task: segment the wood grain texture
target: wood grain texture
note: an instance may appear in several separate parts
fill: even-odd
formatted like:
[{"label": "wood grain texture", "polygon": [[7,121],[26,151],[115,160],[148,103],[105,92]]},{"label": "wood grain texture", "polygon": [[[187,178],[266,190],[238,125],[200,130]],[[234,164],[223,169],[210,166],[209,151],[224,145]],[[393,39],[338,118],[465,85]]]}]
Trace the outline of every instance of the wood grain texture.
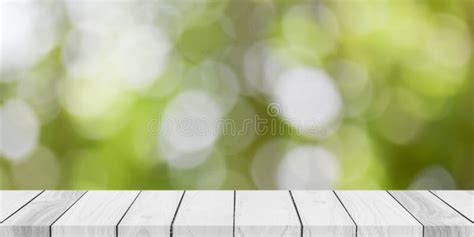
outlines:
[{"label": "wood grain texture", "polygon": [[467,218],[472,222],[474,222],[474,191],[458,190],[460,191],[443,191],[439,190],[437,191],[431,191],[436,195],[452,207]]},{"label": "wood grain texture", "polygon": [[176,216],[173,226],[173,236],[227,236],[231,237],[233,233],[233,211],[234,191],[186,191]]},{"label": "wood grain texture", "polygon": [[301,225],[290,195],[289,191],[236,191],[236,198],[235,223],[235,236],[301,236]]},{"label": "wood grain texture", "polygon": [[169,236],[171,223],[183,192],[184,191],[143,191],[136,200],[135,202],[120,223],[118,229],[118,236]]},{"label": "wood grain texture", "polygon": [[222,236],[398,236],[467,236],[474,237],[474,225],[469,218],[472,214],[474,191],[466,191],[309,191],[283,191],[239,191],[235,192],[231,191],[187,191],[183,196],[183,191],[93,191],[81,191],[0,191],[1,214],[8,216],[0,226],[0,237],[24,236],[171,236]]},{"label": "wood grain texture", "polygon": [[357,235],[361,237],[366,236],[413,236],[420,237],[422,236],[423,228],[421,224],[415,219],[394,199],[385,191],[336,191],[336,193],[345,207],[356,223],[358,231]]},{"label": "wood grain texture", "polygon": [[293,197],[302,221],[303,227],[303,236],[355,236],[356,230],[356,226],[335,195],[332,191],[292,191]]},{"label": "wood grain texture", "polygon": [[87,236],[93,237],[97,236],[106,237],[116,237],[116,226],[124,215],[138,194],[138,191],[89,191],[52,226],[52,237]]},{"label": "wood grain texture", "polygon": [[46,191],[39,196],[0,225],[0,236],[5,237],[21,237],[25,236],[46,237],[50,237],[50,225],[52,224],[70,207],[86,192],[84,191]]},{"label": "wood grain texture", "polygon": [[31,190],[33,191],[0,191],[0,223],[2,222],[11,215],[17,211],[24,205],[30,201],[43,191],[35,191]]},{"label": "wood grain texture", "polygon": [[391,194],[413,215],[424,225],[424,232],[425,236],[439,237],[446,236],[470,237],[474,236],[474,228],[473,224],[439,199],[431,193],[427,191],[390,191]]}]

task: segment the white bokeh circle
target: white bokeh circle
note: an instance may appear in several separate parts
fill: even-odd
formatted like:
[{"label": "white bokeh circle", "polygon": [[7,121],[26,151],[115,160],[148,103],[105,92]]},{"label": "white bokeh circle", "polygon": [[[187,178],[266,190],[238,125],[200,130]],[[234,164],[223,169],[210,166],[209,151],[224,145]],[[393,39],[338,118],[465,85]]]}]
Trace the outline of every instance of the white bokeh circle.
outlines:
[{"label": "white bokeh circle", "polygon": [[158,143],[161,152],[170,165],[182,168],[191,168],[198,165],[204,161],[209,154],[209,149],[213,146],[219,135],[219,120],[221,117],[221,112],[217,103],[209,94],[204,91],[198,90],[187,90],[176,96],[167,106],[161,119],[161,126],[158,137]]},{"label": "white bokeh circle", "polygon": [[280,76],[275,87],[273,95],[275,102],[280,105],[282,115],[285,120],[305,135],[319,137],[323,136],[337,124],[342,108],[342,100],[340,95],[331,78],[324,72],[315,68],[302,67],[289,70]]},{"label": "white bokeh circle", "polygon": [[10,99],[0,109],[0,128],[1,132],[0,147],[0,153],[10,160],[21,160],[34,150],[38,142],[39,127],[40,127],[37,116],[30,107],[30,106],[23,101],[18,99]]},{"label": "white bokeh circle", "polygon": [[418,173],[410,184],[409,189],[420,190],[433,189],[446,190],[455,189],[456,185],[455,181],[451,174],[444,167],[437,165],[433,165],[423,169]]},{"label": "white bokeh circle", "polygon": [[[27,0],[19,1],[6,0],[1,2],[0,27],[1,36],[0,59],[0,71],[14,71],[27,69],[33,65],[53,48],[59,35],[60,23],[60,16],[56,4],[42,1]],[[13,79],[15,77],[1,77],[0,81]]]},{"label": "white bokeh circle", "polygon": [[279,162],[277,173],[277,184],[279,189],[332,189],[336,187],[340,172],[340,165],[334,154],[322,147],[306,145],[297,147],[287,152],[283,159]]}]

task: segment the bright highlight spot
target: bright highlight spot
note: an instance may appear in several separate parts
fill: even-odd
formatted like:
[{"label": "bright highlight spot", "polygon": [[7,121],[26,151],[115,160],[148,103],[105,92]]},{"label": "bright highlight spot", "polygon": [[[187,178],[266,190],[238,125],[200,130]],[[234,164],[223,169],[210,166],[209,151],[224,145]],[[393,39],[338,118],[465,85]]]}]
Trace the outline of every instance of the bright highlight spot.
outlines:
[{"label": "bright highlight spot", "polygon": [[0,109],[0,154],[4,155],[7,159],[14,160],[21,160],[31,152],[33,151],[37,144],[39,129],[39,125],[37,117],[28,104],[18,99],[13,99],[6,102]]},{"label": "bright highlight spot", "polygon": [[160,150],[171,166],[178,168],[191,168],[196,166],[206,160],[209,154],[209,148],[211,148],[219,135],[219,121],[221,114],[217,102],[204,91],[196,90],[189,90],[180,94],[169,103],[163,115],[160,133],[158,139]]},{"label": "bright highlight spot", "polygon": [[151,25],[144,25],[142,26],[135,26],[116,33],[96,32],[89,30],[80,29],[72,31],[69,35],[66,42],[63,56],[63,60],[70,76],[74,79],[91,78],[109,81],[117,86],[121,86],[132,89],[141,89],[149,86],[159,75],[162,71],[166,63],[170,45],[165,35],[157,28]]},{"label": "bright highlight spot", "polygon": [[122,2],[118,4],[110,4],[103,2],[90,2],[80,3],[68,0],[65,7],[72,22],[72,28],[67,37],[63,54],[63,61],[71,78],[84,78],[110,81],[117,87],[123,87],[129,89],[142,89],[150,86],[163,70],[168,59],[168,53],[171,47],[167,35],[158,27],[154,25],[153,17],[149,11],[132,2]]},{"label": "bright highlight spot", "polygon": [[146,25],[144,26],[137,26],[124,32],[119,38],[114,49],[111,52],[110,56],[113,67],[116,71],[117,75],[131,88],[142,88],[150,85],[162,71],[167,61],[167,56],[171,45],[163,32],[157,28],[151,25]]},{"label": "bright highlight spot", "polygon": [[286,71],[278,80],[275,88],[274,95],[275,102],[281,106],[282,116],[292,125],[304,134],[311,136],[317,136],[320,129],[331,130],[336,123],[340,114],[342,107],[342,101],[338,91],[327,74],[317,69],[311,68],[299,68]]},{"label": "bright highlight spot", "polygon": [[[6,0],[0,3],[0,32],[1,36],[0,59],[0,71],[3,72],[13,70],[21,70],[26,69],[33,65],[38,60],[52,49],[56,41],[58,34],[58,16],[54,4],[49,4],[42,1],[27,0],[19,1]],[[0,81],[7,80],[12,77],[2,77]]]},{"label": "bright highlight spot", "polygon": [[278,189],[332,189],[336,186],[339,176],[340,171],[339,162],[332,153],[321,147],[320,146],[301,146],[290,150],[280,162],[278,167],[277,176]]},{"label": "bright highlight spot", "polygon": [[97,118],[104,115],[110,107],[112,107],[119,99],[120,88],[115,87],[113,84],[104,80],[71,80],[64,83],[64,96],[63,96],[65,108],[72,114],[80,118],[89,119]]}]

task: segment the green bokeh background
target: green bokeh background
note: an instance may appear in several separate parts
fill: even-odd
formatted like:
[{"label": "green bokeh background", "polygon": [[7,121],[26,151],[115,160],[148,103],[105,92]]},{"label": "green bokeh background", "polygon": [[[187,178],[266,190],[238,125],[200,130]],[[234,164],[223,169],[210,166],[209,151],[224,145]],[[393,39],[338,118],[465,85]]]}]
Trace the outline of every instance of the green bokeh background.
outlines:
[{"label": "green bokeh background", "polygon": [[[19,161],[0,154],[0,189],[254,189],[275,187],[258,187],[252,176],[252,164],[259,149],[270,141],[282,138],[289,148],[298,144],[323,146],[334,153],[340,163],[340,171],[335,189],[374,189],[441,188],[474,189],[474,63],[472,55],[474,32],[474,1],[247,1],[233,0],[211,1],[146,1],[126,2],[107,2],[110,8],[123,4],[138,6],[159,5],[153,22],[167,34],[171,47],[164,68],[151,85],[139,90],[122,90],[118,99],[108,106],[103,116],[87,120],[76,116],[67,109],[65,103],[74,93],[101,100],[100,90],[87,94],[88,86],[64,87],[70,79],[63,60],[66,39],[73,27],[64,3],[60,1],[44,1],[40,3],[60,11],[61,33],[54,47],[30,67],[1,73],[1,77],[15,80],[0,80],[0,107],[13,98],[22,100],[32,108],[40,123],[36,147]],[[256,136],[244,149],[233,149],[243,139],[221,135],[213,146],[213,151],[204,163],[191,169],[178,169],[170,167],[157,144],[156,120],[172,99],[193,85],[193,69],[209,59],[226,65],[237,75],[240,86],[238,101],[224,117],[238,121],[246,109],[265,117],[267,106],[273,101],[267,95],[245,85],[244,53],[257,43],[264,45],[286,65],[319,68],[330,75],[343,99],[344,108],[338,128],[325,139],[316,139],[290,134]],[[364,68],[370,82],[363,85],[347,82],[357,75],[359,68]],[[5,127],[1,127],[1,143],[9,139]],[[423,184],[413,184],[427,173],[433,173]],[[167,6],[179,9],[182,15],[174,16]],[[338,65],[358,65],[343,72]],[[278,163],[280,158],[275,156],[272,165]],[[95,132],[107,135],[92,136]],[[268,174],[273,175],[269,164]],[[73,93],[64,88],[74,88]]]}]

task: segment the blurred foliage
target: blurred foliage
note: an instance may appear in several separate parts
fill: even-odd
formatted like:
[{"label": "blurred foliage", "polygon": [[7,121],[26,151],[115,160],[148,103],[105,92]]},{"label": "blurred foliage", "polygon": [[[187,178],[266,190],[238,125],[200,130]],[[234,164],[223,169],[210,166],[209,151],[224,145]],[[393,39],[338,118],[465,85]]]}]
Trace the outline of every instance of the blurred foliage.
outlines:
[{"label": "blurred foliage", "polygon": [[[474,61],[472,55],[474,32],[474,1],[299,1],[233,0],[213,1],[158,1],[144,0],[131,3],[116,1],[104,3],[89,21],[101,20],[91,28],[106,34],[89,39],[78,37],[78,45],[68,46],[77,29],[85,26],[77,23],[68,1],[38,1],[43,8],[54,9],[57,33],[52,47],[27,66],[8,68],[2,66],[0,85],[0,106],[4,107],[1,115],[0,189],[240,189],[277,188],[271,185],[258,185],[253,171],[272,179],[279,160],[289,148],[301,145],[318,145],[332,152],[341,166],[335,185],[326,187],[345,189],[474,188]],[[266,68],[265,62],[248,61],[250,51],[261,46],[278,60],[276,72],[300,66],[317,68],[328,73],[342,97],[343,108],[336,127],[323,139],[291,134],[245,134],[239,137],[221,133],[206,154],[191,154],[197,157],[203,155],[207,158],[195,167],[184,169],[170,166],[157,139],[158,118],[182,91],[205,88],[219,104],[228,108],[223,117],[237,122],[257,115],[268,118],[267,105],[275,101],[260,82],[248,75],[247,67]],[[108,48],[107,41],[125,38],[120,32],[130,28],[133,34],[145,22],[159,28],[170,42],[163,66],[150,81],[129,84],[128,77],[149,73],[141,68],[147,61],[135,63],[142,56],[147,59],[155,48],[134,51],[121,62],[114,61],[121,51]],[[13,157],[2,151],[14,136],[24,142],[5,119],[5,106],[12,100],[21,100],[34,112],[38,125],[33,148],[19,157]],[[75,63],[83,56],[92,72],[70,73],[77,68],[68,66],[70,56]],[[118,14],[106,14],[119,6],[140,22],[131,25]],[[274,139],[283,139],[286,143],[266,153],[260,150]],[[254,167],[257,154],[267,155],[269,162],[260,169]],[[1,38],[7,37],[15,22],[6,22],[2,24]],[[131,43],[133,49],[147,47],[145,37]],[[90,55],[80,51],[81,43],[89,43]],[[236,86],[224,80],[233,75],[238,79]],[[200,68],[205,62],[212,62],[210,72]],[[326,167],[314,167],[314,172],[323,172]],[[44,29],[37,34],[47,34]],[[125,81],[119,78],[125,73]],[[4,24],[13,25],[4,29]],[[260,56],[262,61],[268,56]]]}]

